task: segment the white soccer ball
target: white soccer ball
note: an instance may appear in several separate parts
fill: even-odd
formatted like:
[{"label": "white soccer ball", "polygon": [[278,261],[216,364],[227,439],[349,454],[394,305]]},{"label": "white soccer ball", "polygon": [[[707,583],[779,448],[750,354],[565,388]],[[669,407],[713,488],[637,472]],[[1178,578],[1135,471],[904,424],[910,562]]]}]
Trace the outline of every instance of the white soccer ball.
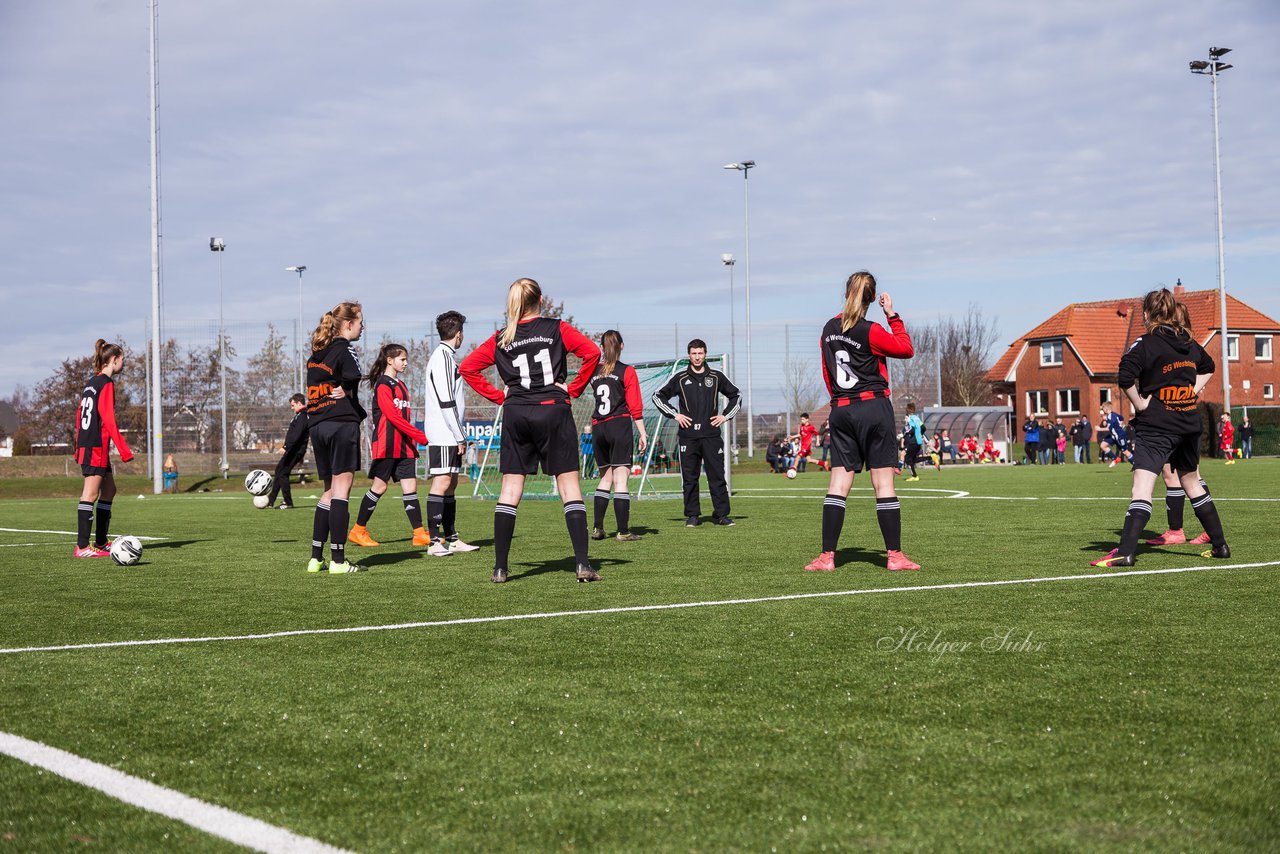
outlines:
[{"label": "white soccer ball", "polygon": [[255,507],[259,509],[267,509],[270,505],[269,496],[263,495],[257,495],[252,499]]},{"label": "white soccer ball", "polygon": [[133,536],[123,536],[114,539],[110,551],[110,556],[114,563],[123,566],[130,566],[138,563],[142,554],[143,547],[139,539]]},{"label": "white soccer ball", "polygon": [[797,470],[794,468],[789,468],[786,472],[786,477],[789,479],[795,479],[797,476]]},{"label": "white soccer ball", "polygon": [[245,479],[245,487],[247,491],[254,495],[259,496],[267,495],[270,491],[273,485],[273,476],[269,473],[260,469],[255,469],[248,474]]}]

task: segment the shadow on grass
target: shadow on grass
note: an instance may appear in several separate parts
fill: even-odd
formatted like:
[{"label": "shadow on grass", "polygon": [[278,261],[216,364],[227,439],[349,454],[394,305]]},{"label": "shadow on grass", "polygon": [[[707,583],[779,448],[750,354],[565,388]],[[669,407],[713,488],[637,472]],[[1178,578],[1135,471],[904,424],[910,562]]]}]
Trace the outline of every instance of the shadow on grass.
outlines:
[{"label": "shadow on grass", "polygon": [[[540,563],[523,563],[518,566],[531,568],[520,571],[513,569],[508,576],[508,583],[548,573],[562,573],[572,580],[576,572],[576,559],[572,556],[566,557]],[[633,561],[617,558],[592,558],[591,563],[600,572],[602,576],[607,578],[606,569],[629,564]]]},{"label": "shadow on grass", "polygon": [[177,548],[201,542],[211,542],[215,540],[211,539],[170,540],[168,540],[144,543],[144,549],[148,551],[156,549]]},{"label": "shadow on grass", "polygon": [[221,475],[212,475],[202,480],[196,481],[182,490],[185,493],[198,493],[203,491],[202,488],[215,481],[222,480]]},{"label": "shadow on grass", "polygon": [[837,568],[848,567],[855,568],[859,564],[871,565],[876,568],[884,568],[886,559],[884,551],[873,551],[857,547],[841,548],[836,551],[835,558],[835,564]]}]

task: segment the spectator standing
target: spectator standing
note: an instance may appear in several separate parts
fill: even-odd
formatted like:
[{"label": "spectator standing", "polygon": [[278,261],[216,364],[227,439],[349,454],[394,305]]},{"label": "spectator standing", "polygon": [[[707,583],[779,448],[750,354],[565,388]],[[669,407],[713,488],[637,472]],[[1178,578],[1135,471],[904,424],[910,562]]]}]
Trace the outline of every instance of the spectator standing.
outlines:
[{"label": "spectator standing", "polygon": [[1228,413],[1224,413],[1221,417],[1221,434],[1220,447],[1222,454],[1226,459],[1228,465],[1234,464],[1234,428]]},{"label": "spectator standing", "polygon": [[1093,437],[1093,426],[1086,414],[1082,414],[1079,421],[1082,427],[1081,435],[1083,440],[1083,446],[1084,462],[1087,464],[1091,463],[1091,445]]},{"label": "spectator standing", "polygon": [[1033,418],[1029,416],[1022,426],[1022,430],[1024,433],[1024,448],[1025,454],[1028,464],[1036,464],[1040,437],[1040,427],[1038,422]]},{"label": "spectator standing", "polygon": [[1247,415],[1244,415],[1242,421],[1240,432],[1241,450],[1243,458],[1248,459],[1252,459],[1252,442],[1254,429]]}]

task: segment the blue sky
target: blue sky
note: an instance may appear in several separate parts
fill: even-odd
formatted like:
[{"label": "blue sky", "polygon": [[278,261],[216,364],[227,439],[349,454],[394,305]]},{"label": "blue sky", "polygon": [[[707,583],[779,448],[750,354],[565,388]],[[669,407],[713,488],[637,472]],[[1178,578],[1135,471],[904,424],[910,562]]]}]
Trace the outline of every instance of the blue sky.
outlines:
[{"label": "blue sky", "polygon": [[[531,274],[590,329],[616,322],[697,325],[726,315],[723,251],[742,255],[742,179],[722,164],[750,157],[753,318],[813,325],[836,311],[844,278],[856,268],[872,269],[910,323],[977,301],[1010,341],[1067,301],[1136,294],[1160,283],[1216,286],[1210,83],[1186,69],[1212,45],[1232,46],[1221,105],[1228,290],[1272,316],[1280,317],[1280,109],[1280,5],[1272,1],[1073,3],[981,2],[612,3],[234,2],[160,2],[165,313],[173,324],[215,318],[217,273],[207,238],[226,238],[227,317],[287,321],[296,315],[296,280],[282,268],[305,262],[309,320],[341,297],[361,298],[369,318],[428,325],[446,307],[489,322],[499,315],[507,283]],[[21,318],[0,342],[0,396],[38,379],[102,333],[140,342],[150,291],[146,2],[0,2],[0,187],[0,291]]]}]

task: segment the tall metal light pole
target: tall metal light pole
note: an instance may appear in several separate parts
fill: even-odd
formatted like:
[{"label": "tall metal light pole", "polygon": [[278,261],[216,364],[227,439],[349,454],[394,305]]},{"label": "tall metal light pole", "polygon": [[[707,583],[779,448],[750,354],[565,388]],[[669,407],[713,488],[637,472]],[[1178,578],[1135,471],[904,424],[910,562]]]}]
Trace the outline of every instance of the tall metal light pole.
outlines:
[{"label": "tall metal light pole", "polygon": [[[732,369],[737,371],[736,350],[736,304],[734,296],[734,267],[736,263],[733,255],[729,253],[721,254],[722,263],[729,269],[729,288],[731,331],[731,353]],[[731,444],[735,452],[737,447],[736,418],[730,424]]]},{"label": "tall metal light pole", "polygon": [[752,366],[751,309],[749,242],[749,203],[748,180],[749,170],[757,166],[754,160],[745,160],[740,162],[725,164],[724,169],[741,171],[744,178],[744,250],[746,293],[746,331],[747,365],[748,458],[754,457],[754,420]]},{"label": "tall metal light pole", "polygon": [[151,242],[152,276],[151,281],[151,406],[152,410],[151,427],[153,439],[151,463],[154,494],[160,494],[163,487],[163,465],[162,371],[160,350],[161,284],[160,280],[161,258],[158,90],[158,17],[156,0],[149,0],[149,112],[150,136]]},{"label": "tall metal light pole", "polygon": [[1222,202],[1217,83],[1218,74],[1234,66],[1218,61],[1232,49],[1212,47],[1209,52],[1211,59],[1207,61],[1191,61],[1189,65],[1192,73],[1207,75],[1211,77],[1212,108],[1214,127],[1214,150],[1217,229],[1218,273],[1221,350],[1221,369],[1224,412],[1231,413],[1230,393],[1231,389],[1227,339],[1228,331],[1225,276]]},{"label": "tall metal light pole", "polygon": [[219,342],[219,367],[221,386],[221,446],[222,450],[221,461],[221,470],[225,480],[228,476],[229,468],[227,445],[227,435],[225,353],[225,345],[223,267],[223,254],[225,250],[225,240],[213,236],[210,240],[210,250],[218,254],[219,284],[219,322],[218,326]]},{"label": "tall metal light pole", "polygon": [[303,274],[308,268],[304,265],[296,265],[285,268],[289,272],[297,272],[299,292],[298,299],[299,311],[297,333],[295,337],[295,341],[297,348],[298,367],[299,371],[298,378],[298,388],[302,394],[306,395],[305,370],[306,353],[302,340],[305,328],[303,310]]}]

